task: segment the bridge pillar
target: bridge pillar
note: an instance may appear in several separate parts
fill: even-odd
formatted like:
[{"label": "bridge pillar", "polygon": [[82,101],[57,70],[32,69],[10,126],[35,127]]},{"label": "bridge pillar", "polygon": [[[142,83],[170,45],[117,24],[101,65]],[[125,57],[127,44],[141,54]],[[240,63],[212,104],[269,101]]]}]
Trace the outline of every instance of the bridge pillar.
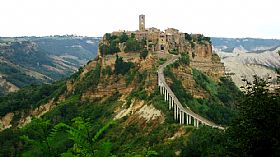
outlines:
[{"label": "bridge pillar", "polygon": [[199,127],[199,120],[197,119],[194,120],[194,125],[195,127]]},{"label": "bridge pillar", "polygon": [[179,114],[180,110],[178,106],[177,104],[177,120],[179,119],[179,115],[180,113]]},{"label": "bridge pillar", "polygon": [[185,114],[182,110],[182,124],[186,123],[184,122],[185,120],[184,116],[185,118]]},{"label": "bridge pillar", "polygon": [[178,120],[178,105],[176,105],[176,120]]},{"label": "bridge pillar", "polygon": [[164,101],[166,101],[166,91],[164,87],[163,86],[164,96]]},{"label": "bridge pillar", "polygon": [[174,105],[174,109],[173,107],[174,111],[174,120],[176,120],[176,111],[177,107],[175,103]]},{"label": "bridge pillar", "polygon": [[179,124],[183,124],[182,123],[181,111],[179,111]]},{"label": "bridge pillar", "polygon": [[168,96],[168,93],[166,87],[165,89],[165,99],[167,102],[168,98],[167,100]]}]

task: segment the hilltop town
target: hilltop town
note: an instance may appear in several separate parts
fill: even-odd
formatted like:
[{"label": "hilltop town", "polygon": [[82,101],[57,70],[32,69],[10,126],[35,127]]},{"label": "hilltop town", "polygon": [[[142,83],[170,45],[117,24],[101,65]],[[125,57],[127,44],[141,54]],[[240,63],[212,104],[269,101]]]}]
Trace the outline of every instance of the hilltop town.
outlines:
[{"label": "hilltop town", "polygon": [[[172,28],[168,28],[163,31],[159,29],[154,27],[148,28],[145,27],[146,21],[145,15],[139,15],[139,29],[135,31],[115,31],[111,33],[106,33],[103,38],[99,44],[99,50],[98,54],[101,57],[107,54],[113,54],[119,52],[124,52],[141,51],[141,46],[151,54],[158,52],[162,52],[159,54],[176,54],[174,55],[183,54],[188,54],[192,66],[206,73],[216,79],[224,75],[225,71],[224,66],[220,61],[218,55],[212,53],[212,44],[210,38],[206,37],[201,34],[197,34],[181,33],[178,29]],[[140,47],[136,45],[140,43]]]}]

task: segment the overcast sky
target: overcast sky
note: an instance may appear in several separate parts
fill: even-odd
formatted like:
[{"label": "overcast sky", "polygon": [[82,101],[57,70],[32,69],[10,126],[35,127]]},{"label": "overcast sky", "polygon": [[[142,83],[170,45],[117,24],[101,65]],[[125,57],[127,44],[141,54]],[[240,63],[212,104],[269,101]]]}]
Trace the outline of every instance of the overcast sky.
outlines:
[{"label": "overcast sky", "polygon": [[72,34],[87,36],[101,36],[107,32],[111,32],[115,30],[134,30],[138,29],[138,14],[146,14],[146,27],[156,27],[163,30],[169,27],[178,28],[181,32],[194,33],[201,33],[207,36],[228,37],[246,37],[275,38],[280,39],[280,0],[136,0],[43,0],[0,0],[0,36],[36,36]]}]

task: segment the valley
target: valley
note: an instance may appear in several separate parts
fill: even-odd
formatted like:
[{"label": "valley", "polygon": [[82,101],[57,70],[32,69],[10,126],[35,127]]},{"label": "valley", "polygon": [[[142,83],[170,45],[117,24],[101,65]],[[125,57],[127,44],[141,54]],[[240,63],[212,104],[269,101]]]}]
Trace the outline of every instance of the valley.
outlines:
[{"label": "valley", "polygon": [[1,90],[0,94],[5,94],[16,91],[20,88],[33,84],[50,83],[60,79],[66,78],[75,72],[90,59],[94,58],[97,54],[97,47],[99,40],[98,38],[68,36],[67,36],[55,36],[51,37],[16,37],[12,38],[8,37],[0,37],[0,86]]},{"label": "valley", "polygon": [[[268,83],[259,77],[252,78],[254,84],[246,84],[244,93],[237,87],[239,76],[263,73],[258,66],[272,70],[279,67],[278,48],[271,48],[277,41],[271,41],[262,45],[257,45],[258,52],[246,52],[253,49],[252,43],[238,46],[233,39],[212,39],[201,34],[193,34],[183,33],[173,27],[162,31],[156,28],[145,28],[145,15],[139,15],[139,30],[133,31],[118,31],[107,33],[101,38],[95,38],[71,36],[1,38],[1,88],[12,93],[2,92],[0,98],[0,156],[123,156],[127,157],[156,156],[248,156],[269,150],[270,154],[275,156],[279,153],[277,143],[271,142],[276,140],[280,125],[275,125],[275,119],[279,119],[279,90],[277,86],[271,92],[267,87]],[[274,83],[279,85],[279,79],[275,69]],[[259,149],[255,150],[247,147],[253,143]],[[257,39],[244,39],[243,42]]]}]

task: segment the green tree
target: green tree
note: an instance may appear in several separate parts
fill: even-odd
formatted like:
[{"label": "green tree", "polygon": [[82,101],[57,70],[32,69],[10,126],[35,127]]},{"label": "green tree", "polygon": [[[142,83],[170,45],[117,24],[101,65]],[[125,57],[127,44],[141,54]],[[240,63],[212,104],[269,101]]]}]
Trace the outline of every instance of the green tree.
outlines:
[{"label": "green tree", "polygon": [[134,64],[131,62],[124,62],[122,57],[120,57],[117,55],[116,54],[115,68],[115,72],[116,74],[120,74],[124,75],[125,74],[132,68]]},{"label": "green tree", "polygon": [[181,64],[182,63],[184,65],[189,65],[190,63],[189,55],[185,53],[184,53],[182,54],[181,55],[181,56],[179,60]]},{"label": "green tree", "polygon": [[50,121],[48,120],[46,121],[42,119],[39,119],[35,118],[31,123],[24,128],[28,134],[26,135],[21,136],[21,139],[28,144],[30,144],[33,148],[34,149],[38,150],[39,152],[35,154],[42,156],[53,156],[57,155],[54,151],[53,146],[55,139],[51,137],[53,136],[48,136],[49,132],[51,128]]},{"label": "green tree", "polygon": [[185,39],[188,41],[192,41],[192,37],[191,34],[185,33]]},{"label": "green tree", "polygon": [[126,46],[124,50],[126,52],[134,52],[142,50],[141,49],[141,44],[134,38],[129,38],[126,42]]},{"label": "green tree", "polygon": [[[50,121],[46,121],[41,119],[34,119],[30,125],[24,129],[28,129],[29,131],[27,135],[21,136],[21,139],[32,146],[34,150],[38,150],[31,153],[25,153],[25,156],[56,156],[60,155],[64,157],[68,156],[79,156],[92,157],[90,156],[97,157],[105,157],[111,155],[110,151],[112,146],[111,142],[107,141],[102,141],[99,145],[98,141],[100,138],[109,127],[115,123],[114,121],[110,121],[95,134],[92,134],[93,130],[91,124],[80,117],[77,117],[72,120],[73,121],[72,125],[68,125],[64,123],[60,123],[56,125],[51,129]],[[64,134],[60,134],[65,132],[69,141],[70,139],[73,143],[73,147],[69,148],[67,152],[60,154],[56,147],[59,137]]]},{"label": "green tree", "polygon": [[122,33],[120,37],[119,36],[120,43],[126,42],[129,38],[127,34],[126,33]]},{"label": "green tree", "polygon": [[225,151],[225,147],[224,145],[226,140],[224,135],[224,131],[206,126],[203,126],[198,129],[194,130],[187,142],[187,145],[185,149],[184,148],[182,153],[184,156],[199,157],[224,157]]},{"label": "green tree", "polygon": [[241,103],[238,107],[239,111],[239,117],[232,125],[228,130],[229,137],[231,138],[231,142],[228,152],[231,152],[230,156],[280,156],[280,132],[279,134],[280,126],[280,95],[278,90],[272,92],[267,89],[269,85],[267,81],[256,76],[254,76],[253,84],[247,82],[247,86],[245,86],[246,93]]},{"label": "green tree", "polygon": [[146,59],[146,58],[148,55],[148,50],[147,49],[143,49],[140,53],[140,59]]},{"label": "green tree", "polygon": [[120,52],[120,50],[118,46],[119,41],[117,40],[112,40],[110,43],[109,50],[109,54],[114,54],[118,52]]},{"label": "green tree", "polygon": [[109,54],[109,46],[105,44],[101,44],[99,47],[99,51],[101,52],[102,56]]}]

